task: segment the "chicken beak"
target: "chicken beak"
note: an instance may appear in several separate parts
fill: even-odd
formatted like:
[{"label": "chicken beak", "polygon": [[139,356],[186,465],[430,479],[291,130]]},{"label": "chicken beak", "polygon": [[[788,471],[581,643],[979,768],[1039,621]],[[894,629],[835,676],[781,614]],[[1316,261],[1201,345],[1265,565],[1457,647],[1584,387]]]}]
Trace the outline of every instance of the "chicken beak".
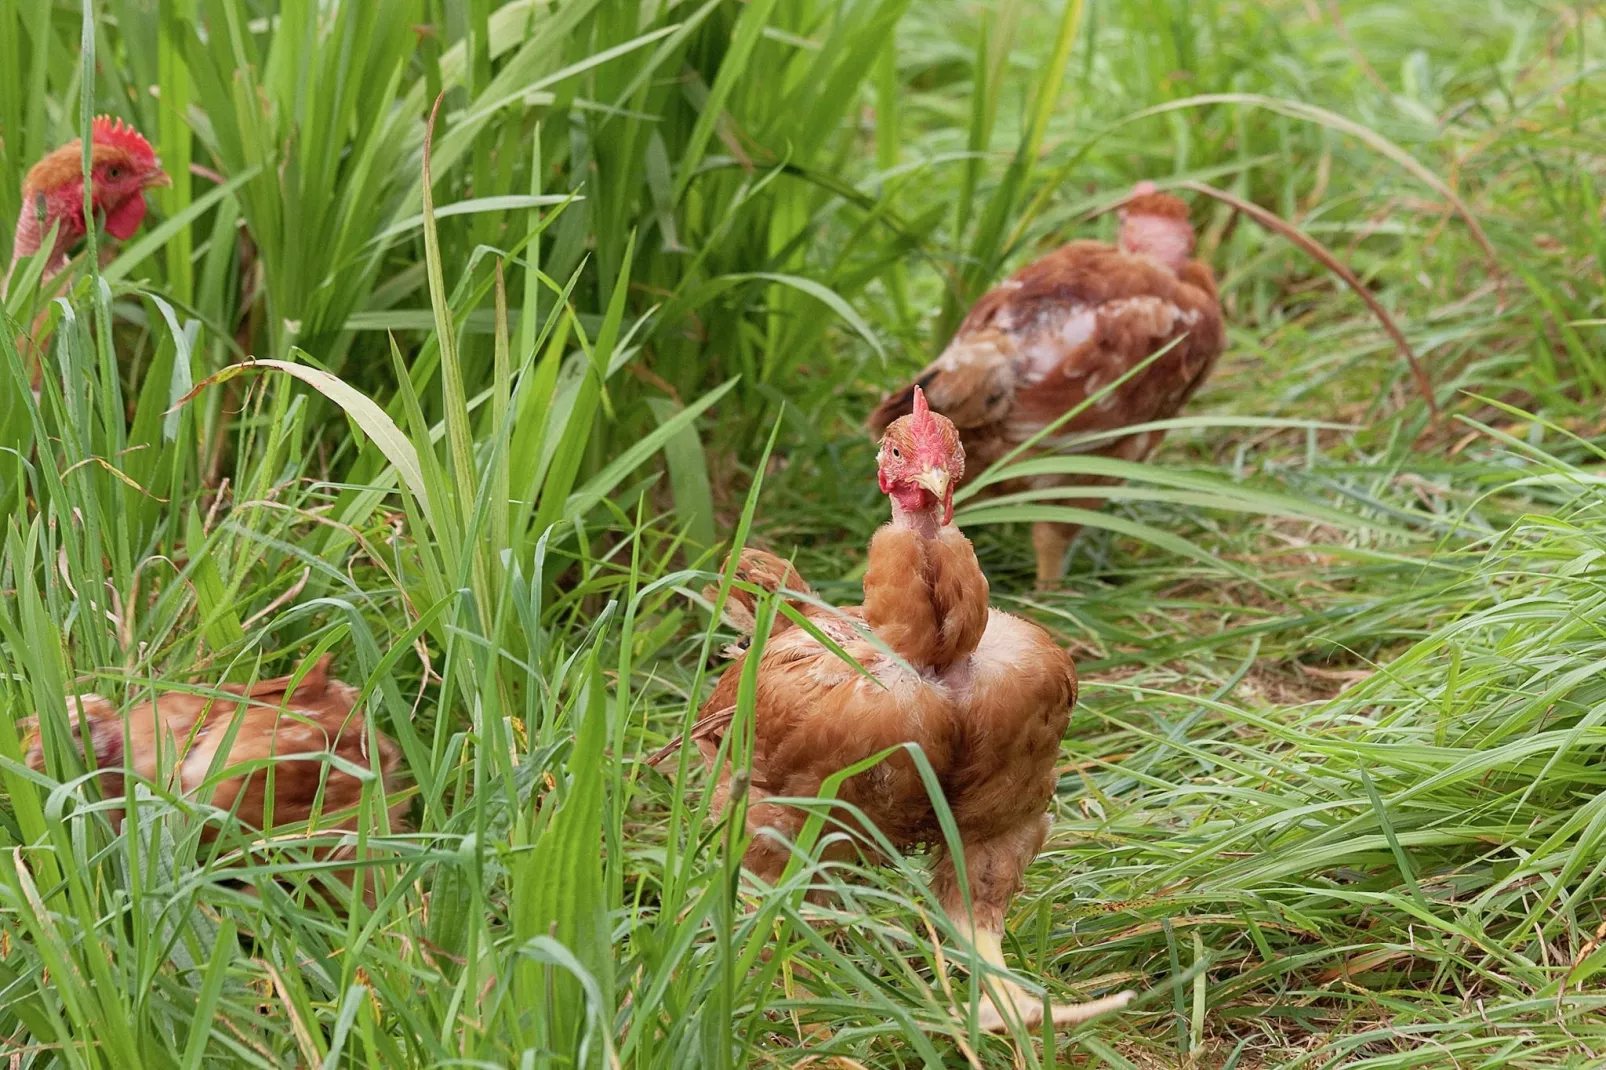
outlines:
[{"label": "chicken beak", "polygon": [[929,491],[940,501],[946,501],[948,496],[949,482],[949,474],[946,469],[934,466],[925,468],[912,479],[915,484]]},{"label": "chicken beak", "polygon": [[172,182],[171,176],[159,167],[148,173],[143,183],[145,188],[172,187]]}]

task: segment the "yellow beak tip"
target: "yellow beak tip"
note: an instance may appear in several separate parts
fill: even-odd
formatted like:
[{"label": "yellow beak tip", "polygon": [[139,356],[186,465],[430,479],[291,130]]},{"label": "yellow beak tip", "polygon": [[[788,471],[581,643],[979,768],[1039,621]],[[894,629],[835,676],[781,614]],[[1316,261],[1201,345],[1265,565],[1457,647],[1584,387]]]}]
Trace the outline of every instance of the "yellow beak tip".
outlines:
[{"label": "yellow beak tip", "polygon": [[940,499],[944,497],[948,488],[949,478],[947,471],[935,468],[928,468],[915,477],[916,484],[929,491]]}]

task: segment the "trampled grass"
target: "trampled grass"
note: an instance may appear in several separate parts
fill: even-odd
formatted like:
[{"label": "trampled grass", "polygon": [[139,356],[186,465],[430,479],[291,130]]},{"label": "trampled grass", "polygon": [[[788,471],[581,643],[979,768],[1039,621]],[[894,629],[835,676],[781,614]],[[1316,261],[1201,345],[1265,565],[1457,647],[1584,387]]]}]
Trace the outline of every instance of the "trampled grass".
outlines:
[{"label": "trampled grass", "polygon": [[[8,234],[24,169],[97,111],[121,114],[149,134],[175,178],[136,237],[59,301],[14,288],[0,337],[0,492],[8,506],[0,591],[0,1047],[14,1066],[650,1066],[1577,1067],[1606,1065],[1606,863],[1602,451],[1601,15],[1586,4],[1179,0],[851,1],[33,0],[0,8],[0,221]],[[1085,684],[1065,745],[1054,833],[1010,919],[1009,958],[1061,1000],[1136,987],[1134,1009],[1057,1037],[979,1037],[945,1013],[969,988],[917,860],[859,875],[802,858],[776,890],[741,885],[733,830],[707,822],[700,771],[641,759],[679,732],[715,674],[724,640],[700,594],[727,547],[747,539],[789,553],[826,597],[849,601],[880,509],[861,421],[879,390],[921,365],[973,298],[1011,267],[1073,234],[1109,234],[1090,214],[1140,178],[1208,183],[1268,208],[1339,255],[1397,322],[1432,377],[1441,418],[1432,419],[1393,343],[1358,297],[1286,240],[1221,205],[1197,201],[1203,247],[1223,277],[1232,346],[1211,384],[1077,543],[1064,590],[1034,593],[1024,522],[1054,502],[969,501],[962,512],[1000,602],[1033,615],[1074,651]],[[277,676],[326,650],[406,754],[411,822],[360,844],[382,889],[374,909],[343,913],[315,891],[334,880],[312,852],[339,834],[294,827],[259,841],[161,783],[140,785],[121,834],[67,744],[69,688],[140,702],[153,688]],[[49,776],[21,764],[15,721],[38,714],[54,752]],[[37,403],[18,338],[53,330]],[[828,910],[803,901],[823,881],[843,896]]]}]

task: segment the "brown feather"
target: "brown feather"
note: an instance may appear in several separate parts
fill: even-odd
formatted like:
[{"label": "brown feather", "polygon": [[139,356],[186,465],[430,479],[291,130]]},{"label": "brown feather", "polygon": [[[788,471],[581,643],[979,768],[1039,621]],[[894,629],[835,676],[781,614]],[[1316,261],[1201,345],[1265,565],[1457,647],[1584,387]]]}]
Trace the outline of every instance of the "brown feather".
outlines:
[{"label": "brown feather", "polygon": [[1173,195],[1161,192],[1138,193],[1127,198],[1122,205],[1123,211],[1128,215],[1146,215],[1177,220],[1188,220],[1190,212],[1187,203]]},{"label": "brown feather", "polygon": [[[812,596],[814,592],[788,561],[766,551],[753,547],[745,547],[740,552],[733,578],[740,583],[751,584],[772,594],[786,591]],[[742,635],[750,636],[754,627],[758,596],[736,585],[731,585],[723,611],[724,622]],[[777,616],[772,628],[772,634],[792,626],[792,622],[783,616]],[[811,604],[800,599],[786,599],[786,604],[801,612],[807,612]],[[718,584],[704,586],[703,597],[711,603],[717,600]],[[728,556],[721,566],[722,575],[730,563]]]},{"label": "brown feather", "polygon": [[[218,688],[231,699],[168,690],[120,715],[114,703],[95,694],[69,700],[69,721],[78,739],[87,728],[106,798],[125,796],[125,772],[189,795],[203,788],[214,760],[237,722],[232,744],[217,766],[221,770],[273,758],[271,795],[266,767],[216,781],[206,802],[224,811],[235,807],[239,823],[261,833],[310,823],[324,831],[356,831],[362,782],[330,761],[329,753],[358,766],[370,767],[370,740],[364,715],[355,706],[358,690],[328,675],[329,657],[317,661],[292,692],[293,675],[262,681],[248,688],[230,684]],[[388,737],[373,732],[385,794],[394,794],[401,752]],[[31,768],[43,771],[44,757],[36,726],[32,725],[26,759]],[[389,805],[391,827],[401,828],[406,801]],[[350,847],[317,852],[323,859],[351,857]],[[219,828],[210,823],[201,836],[210,843]],[[114,824],[121,825],[122,811],[112,812]]]}]

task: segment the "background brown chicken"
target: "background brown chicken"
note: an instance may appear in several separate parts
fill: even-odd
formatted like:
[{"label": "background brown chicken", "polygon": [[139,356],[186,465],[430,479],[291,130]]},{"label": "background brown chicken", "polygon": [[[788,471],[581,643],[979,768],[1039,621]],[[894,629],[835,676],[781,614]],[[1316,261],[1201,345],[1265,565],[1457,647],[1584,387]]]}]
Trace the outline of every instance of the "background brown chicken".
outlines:
[{"label": "background brown chicken", "polygon": [[[214,784],[205,802],[222,811],[234,810],[238,822],[259,832],[310,825],[323,833],[358,829],[362,781],[330,760],[331,755],[362,768],[372,768],[366,720],[356,707],[357,689],[328,675],[329,657],[318,661],[291,692],[292,676],[269,679],[248,688],[228,684],[219,689],[239,700],[177,692],[165,693],[120,715],[115,703],[96,694],[69,700],[70,721],[79,740],[86,724],[104,798],[124,797],[126,773],[191,796]],[[400,753],[394,742],[376,731],[372,735],[387,796],[393,794]],[[25,760],[34,770],[44,770],[46,760],[35,724]],[[336,847],[316,853],[325,861],[351,858],[352,848]],[[406,802],[389,805],[391,827],[400,827]],[[203,843],[215,839],[219,828],[210,822],[202,835]],[[253,767],[243,775],[217,776],[242,764]],[[113,811],[113,823],[121,825],[122,811]],[[336,874],[349,885],[350,872]]]},{"label": "background brown chicken", "polygon": [[[1027,456],[1053,451],[1058,437],[1083,432],[1105,431],[1173,416],[1205,380],[1224,346],[1224,332],[1213,274],[1207,265],[1190,259],[1196,241],[1184,202],[1141,182],[1122,207],[1119,245],[1077,240],[1026,266],[984,296],[972,308],[944,352],[910,384],[888,395],[869,418],[875,434],[911,410],[914,387],[924,388],[932,408],[953,420],[961,432],[974,476],[1174,340],[1176,344],[1144,370],[1067,421]],[[1063,575],[1065,550],[1078,527],[1059,523],[1036,523],[1033,530],[1039,584],[1051,583]],[[1124,460],[1142,461],[1163,437],[1163,432],[1149,431],[1097,442],[1088,448]],[[1116,481],[1047,474],[993,485],[991,491],[1004,492]],[[1097,509],[1096,499],[1064,503]]]},{"label": "background brown chicken", "polygon": [[[962,840],[967,885],[961,885],[952,855],[937,850],[933,885],[944,909],[987,964],[1004,970],[1001,940],[1007,908],[1046,837],[1059,746],[1076,696],[1076,676],[1069,656],[1037,625],[989,608],[989,587],[967,538],[951,524],[953,486],[964,475],[964,451],[953,423],[930,412],[916,388],[913,414],[893,422],[883,438],[878,462],[880,487],[891,499],[893,519],[871,539],[862,606],[838,612],[809,605],[804,615],[851,656],[873,680],[795,624],[773,630],[759,655],[747,821],[752,840],[743,865],[771,883],[781,875],[806,815],[774,798],[816,796],[828,775],[894,746],[918,743],[939,778]],[[895,846],[938,845],[945,839],[914,760],[901,751],[842,785],[838,798],[857,807]],[[692,735],[711,768],[731,722],[746,652],[725,673],[703,707]],[[1029,1027],[1042,1021],[1042,1003],[1009,981],[996,980],[999,1001],[989,998],[981,1007],[981,1025],[994,1032],[1007,1029],[1006,1011]],[[790,566],[772,555],[749,550],[738,563],[738,575],[764,589],[807,590]],[[1126,1004],[1128,993],[1085,1004],[1053,1008],[1054,1022],[1065,1025]],[[717,780],[715,807],[724,810],[732,787],[728,767]],[[752,619],[750,596],[743,595],[747,612],[733,617],[739,625]],[[840,841],[827,850],[839,857],[854,850]]]},{"label": "background brown chicken", "polygon": [[[39,269],[38,285],[45,294],[52,292],[50,285],[67,266],[71,250],[85,238],[91,218],[111,237],[125,241],[134,235],[147,213],[146,190],[172,184],[147,139],[120,119],[100,115],[91,123],[91,212],[84,211],[83,140],[75,139],[45,155],[25,175],[21,189],[22,210],[16,223],[10,264],[0,283],[0,300],[6,298],[28,259],[38,255],[54,228],[55,240]],[[40,358],[51,312],[48,306],[38,311],[27,334],[17,339],[36,392],[42,368]],[[109,262],[113,249],[104,243],[100,251],[102,262]]]},{"label": "background brown chicken", "polygon": [[126,241],[136,232],[147,211],[145,190],[171,184],[147,140],[132,127],[107,115],[94,119],[91,131],[92,214],[84,211],[81,139],[75,139],[44,156],[28,172],[21,187],[23,209],[15,227],[11,262],[4,281],[0,281],[0,295],[4,294],[21,261],[38,253],[53,227],[57,228],[54,243],[43,268],[42,282],[48,282],[66,266],[70,250],[85,237],[91,215],[111,237]]}]

